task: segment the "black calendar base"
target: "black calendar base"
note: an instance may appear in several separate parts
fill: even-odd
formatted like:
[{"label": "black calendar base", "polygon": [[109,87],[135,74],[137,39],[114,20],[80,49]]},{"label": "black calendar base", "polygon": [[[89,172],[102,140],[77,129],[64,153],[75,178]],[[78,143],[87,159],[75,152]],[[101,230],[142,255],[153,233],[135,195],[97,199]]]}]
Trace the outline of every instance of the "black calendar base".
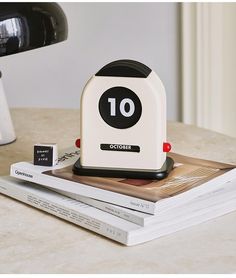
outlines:
[{"label": "black calendar base", "polygon": [[160,169],[156,171],[140,171],[132,170],[132,171],[121,169],[90,168],[85,167],[87,168],[82,167],[80,163],[80,159],[78,159],[73,168],[73,173],[77,175],[84,176],[108,177],[119,178],[140,179],[145,179],[160,180],[166,178],[172,169],[173,169],[174,163],[173,159],[169,157],[167,157],[167,158],[161,169]]}]

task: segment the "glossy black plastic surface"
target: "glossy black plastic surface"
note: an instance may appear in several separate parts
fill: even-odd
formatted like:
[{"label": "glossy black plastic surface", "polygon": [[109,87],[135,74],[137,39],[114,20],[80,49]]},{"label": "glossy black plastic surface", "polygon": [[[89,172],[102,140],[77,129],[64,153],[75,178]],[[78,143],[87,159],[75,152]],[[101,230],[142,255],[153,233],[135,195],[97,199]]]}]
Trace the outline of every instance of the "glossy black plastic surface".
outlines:
[{"label": "glossy black plastic surface", "polygon": [[96,73],[96,76],[105,76],[124,77],[146,78],[147,78],[151,72],[151,69],[145,65],[137,61],[126,59],[122,60],[118,60],[110,63],[106,65]]},{"label": "glossy black plastic surface", "polygon": [[67,39],[68,30],[66,17],[63,11],[59,5],[55,3],[45,3],[27,2],[16,3],[10,2],[12,3],[0,3],[0,56],[3,56],[17,53],[57,43]]},{"label": "glossy black plastic surface", "polygon": [[145,179],[160,180],[166,178],[172,169],[173,169],[174,163],[173,159],[169,157],[167,157],[165,162],[160,170],[156,171],[134,171],[124,170],[108,169],[110,168],[105,169],[97,168],[98,169],[92,168],[83,168],[80,163],[80,159],[78,159],[73,168],[73,173],[77,175],[84,176],[88,176],[107,177],[120,178],[141,179]]}]

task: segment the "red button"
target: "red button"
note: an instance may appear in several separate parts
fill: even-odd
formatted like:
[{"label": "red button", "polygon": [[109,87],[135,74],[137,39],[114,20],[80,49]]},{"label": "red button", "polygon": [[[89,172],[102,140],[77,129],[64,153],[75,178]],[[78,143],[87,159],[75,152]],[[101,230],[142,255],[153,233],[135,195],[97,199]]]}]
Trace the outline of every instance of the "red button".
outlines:
[{"label": "red button", "polygon": [[163,152],[170,152],[171,148],[171,144],[167,142],[164,142],[163,145]]},{"label": "red button", "polygon": [[75,146],[79,148],[80,148],[80,138],[78,138],[75,143]]}]

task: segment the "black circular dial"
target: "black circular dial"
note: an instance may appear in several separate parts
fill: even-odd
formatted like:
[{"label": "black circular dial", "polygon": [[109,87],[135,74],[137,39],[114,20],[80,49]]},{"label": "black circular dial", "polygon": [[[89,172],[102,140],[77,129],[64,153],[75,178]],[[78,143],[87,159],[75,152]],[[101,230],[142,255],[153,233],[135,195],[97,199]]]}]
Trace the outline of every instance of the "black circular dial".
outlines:
[{"label": "black circular dial", "polygon": [[108,125],[119,129],[123,129],[131,127],[136,124],[139,120],[141,116],[142,112],[142,106],[140,100],[136,94],[131,90],[125,87],[112,87],[103,93],[99,101],[99,110],[100,114],[103,119]]}]

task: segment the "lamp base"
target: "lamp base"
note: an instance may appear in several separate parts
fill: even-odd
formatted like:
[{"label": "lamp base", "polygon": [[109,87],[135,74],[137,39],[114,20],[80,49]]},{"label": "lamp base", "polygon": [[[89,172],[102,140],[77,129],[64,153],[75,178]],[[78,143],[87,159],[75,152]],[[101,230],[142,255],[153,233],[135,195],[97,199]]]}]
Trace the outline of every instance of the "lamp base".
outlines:
[{"label": "lamp base", "polygon": [[3,145],[11,143],[15,141],[16,139],[15,133],[12,122],[10,114],[8,105],[6,99],[3,86],[1,76],[0,79],[0,145]]},{"label": "lamp base", "polygon": [[17,138],[16,137],[12,140],[11,141],[7,140],[4,140],[2,143],[0,139],[0,148],[2,146],[11,144],[15,142]]}]

